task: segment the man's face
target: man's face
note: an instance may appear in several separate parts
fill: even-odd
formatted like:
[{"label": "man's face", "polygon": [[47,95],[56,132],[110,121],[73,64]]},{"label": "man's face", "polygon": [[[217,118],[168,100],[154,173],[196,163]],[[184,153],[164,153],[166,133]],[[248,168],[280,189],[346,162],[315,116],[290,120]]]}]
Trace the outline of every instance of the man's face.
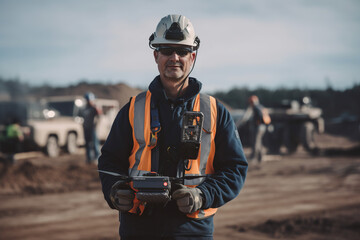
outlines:
[{"label": "man's face", "polygon": [[[162,81],[169,81],[178,82],[184,79],[188,74],[194,61],[196,53],[194,52],[187,52],[186,49],[190,49],[192,48],[182,45],[162,45],[159,49],[163,48],[163,50],[158,51],[154,51],[154,57],[157,64],[160,75]],[[168,48],[175,48],[179,49],[178,53]],[[184,47],[184,51],[180,50]]]}]

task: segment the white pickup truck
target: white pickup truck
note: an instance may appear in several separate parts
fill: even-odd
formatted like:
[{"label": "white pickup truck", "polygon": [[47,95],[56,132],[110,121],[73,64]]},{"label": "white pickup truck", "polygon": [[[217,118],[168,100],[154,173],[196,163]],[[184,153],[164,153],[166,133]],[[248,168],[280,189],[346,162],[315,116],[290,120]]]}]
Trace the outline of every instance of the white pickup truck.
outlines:
[{"label": "white pickup truck", "polygon": [[0,104],[0,130],[2,134],[0,145],[0,150],[5,153],[11,148],[6,144],[9,144],[5,135],[5,127],[15,119],[20,123],[22,132],[23,130],[24,139],[21,143],[21,151],[27,151],[42,150],[51,157],[55,157],[59,155],[61,148],[72,154],[77,151],[77,147],[84,144],[83,131],[81,124],[77,122],[72,118],[60,116],[58,112],[48,107],[46,103],[42,101],[38,102],[32,101],[23,102],[11,101],[2,101]]},{"label": "white pickup truck", "polygon": [[[31,101],[24,102],[4,101],[0,101],[0,133],[3,132],[0,142],[0,151],[5,153],[7,149],[7,144],[4,134],[6,125],[10,123],[14,118],[19,119],[25,139],[22,143],[22,151],[27,151],[42,150],[51,157],[57,157],[62,149],[71,154],[77,153],[79,147],[85,145],[84,135],[82,125],[83,119],[79,117],[79,113],[86,103],[85,99],[81,96],[58,96],[56,97],[49,97],[41,99],[39,102]],[[109,99],[96,99],[95,103],[102,111],[97,126],[97,134],[100,142],[104,142],[108,135],[114,120],[119,110],[119,105],[118,101]]]},{"label": "white pickup truck", "polygon": [[[54,109],[59,112],[61,116],[66,117],[72,118],[75,122],[82,123],[83,121],[80,115],[81,110],[86,106],[86,100],[81,96],[56,96],[52,97],[48,97],[43,99],[47,104],[50,108]],[[101,143],[105,141],[109,133],[112,126],[114,120],[119,110],[119,102],[116,100],[108,99],[96,98],[95,101],[96,106],[101,109],[102,113],[99,117],[96,129],[97,135]]]}]

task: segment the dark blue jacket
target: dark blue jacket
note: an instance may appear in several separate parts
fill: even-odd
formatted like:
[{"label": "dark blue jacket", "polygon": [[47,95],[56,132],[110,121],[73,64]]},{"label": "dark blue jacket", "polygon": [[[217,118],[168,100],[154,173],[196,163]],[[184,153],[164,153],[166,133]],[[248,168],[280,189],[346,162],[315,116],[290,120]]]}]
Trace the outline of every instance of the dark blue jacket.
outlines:
[{"label": "dark blue jacket", "polygon": [[[243,186],[247,171],[247,163],[235,125],[229,113],[223,105],[217,101],[217,127],[215,139],[216,150],[214,158],[214,166],[215,174],[208,178],[198,186],[204,194],[205,200],[203,209],[220,207],[237,196]],[[130,236],[163,236],[182,237],[201,236],[205,239],[213,235],[213,216],[202,220],[192,220],[178,210],[175,201],[170,201],[165,207],[151,206],[141,217],[128,213],[121,213],[120,220],[120,233],[121,237]],[[189,86],[183,96],[173,101],[167,98],[158,75],[152,82],[149,87],[158,109],[161,126],[161,130],[159,134],[160,160],[160,167],[159,171],[161,175],[176,176],[177,161],[178,161],[176,152],[180,142],[180,120],[184,111],[191,110],[194,97],[200,92],[201,83],[194,78],[190,78]],[[129,102],[119,112],[114,122],[110,133],[103,147],[98,166],[99,169],[127,175],[129,164],[128,158],[133,146],[132,130],[129,120]],[[111,187],[119,178],[110,175],[99,173],[104,196],[110,207],[114,208],[109,197]]]}]

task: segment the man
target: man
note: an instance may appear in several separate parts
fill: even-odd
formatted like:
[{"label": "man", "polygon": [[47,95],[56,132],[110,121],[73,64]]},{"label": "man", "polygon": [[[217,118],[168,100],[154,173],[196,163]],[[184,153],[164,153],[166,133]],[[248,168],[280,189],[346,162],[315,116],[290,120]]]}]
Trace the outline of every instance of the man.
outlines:
[{"label": "man", "polygon": [[23,132],[21,129],[20,120],[16,117],[14,117],[11,121],[11,122],[6,128],[6,137],[7,147],[8,147],[7,151],[14,154],[22,151],[22,142],[24,141],[24,137]]},{"label": "man", "polygon": [[[153,54],[160,74],[150,83],[149,90],[134,97],[120,111],[115,120],[108,138],[103,147],[98,166],[104,196],[110,207],[120,211],[120,235],[122,239],[213,239],[213,220],[216,209],[236,197],[243,186],[247,171],[247,162],[233,120],[225,107],[210,96],[199,94],[202,83],[189,76],[195,60],[200,41],[196,36],[192,24],[186,17],[179,15],[169,15],[161,19],[155,33],[151,35],[149,45],[154,50]],[[146,184],[151,184],[155,174],[179,180],[171,182],[171,189],[167,188],[169,182],[164,182],[164,188],[160,193],[146,192],[135,188],[135,180],[138,176],[147,175]],[[117,175],[132,177],[127,179]]]},{"label": "man", "polygon": [[251,149],[251,154],[248,160],[254,162],[256,161],[260,163],[262,160],[264,153],[263,145],[262,142],[264,135],[266,131],[266,125],[270,124],[271,120],[266,108],[260,104],[259,98],[255,95],[251,95],[248,100],[249,106],[246,111],[243,118],[239,120],[239,122],[235,125],[240,126],[249,121],[249,129]]},{"label": "man", "polygon": [[101,110],[96,107],[95,102],[95,95],[91,92],[89,92],[84,95],[84,97],[86,100],[86,107],[81,111],[81,115],[83,118],[83,127],[85,139],[86,157],[86,162],[90,164],[96,162],[100,154],[100,150],[99,141],[97,137],[96,131],[96,127]]}]

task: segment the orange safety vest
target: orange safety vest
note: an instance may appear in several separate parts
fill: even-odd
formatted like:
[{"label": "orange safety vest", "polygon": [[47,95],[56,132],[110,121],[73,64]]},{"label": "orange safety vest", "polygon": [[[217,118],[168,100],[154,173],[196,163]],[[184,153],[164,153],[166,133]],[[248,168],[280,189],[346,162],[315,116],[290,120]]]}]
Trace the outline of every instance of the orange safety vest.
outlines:
[{"label": "orange safety vest", "polygon": [[[150,112],[151,108],[151,92],[146,90],[130,100],[129,117],[130,124],[133,130],[132,132],[133,138],[133,147],[129,159],[129,167],[128,172],[129,176],[140,176],[151,172],[151,151],[154,146],[151,142],[152,138],[151,123],[151,116]],[[215,152],[215,141],[217,114],[216,100],[212,97],[204,94],[197,94],[192,111],[201,111],[204,115],[203,129],[198,159],[189,161],[193,161],[190,170],[185,170],[185,176],[197,176],[214,173],[213,163]],[[214,215],[218,208],[210,208],[208,209],[202,209],[186,215],[191,218],[202,219]],[[141,202],[135,198],[134,201],[134,207],[128,212],[136,213],[141,215],[145,208],[145,203]],[[184,179],[184,185],[191,187],[195,187],[204,181],[204,178],[196,178],[194,179]]]}]

